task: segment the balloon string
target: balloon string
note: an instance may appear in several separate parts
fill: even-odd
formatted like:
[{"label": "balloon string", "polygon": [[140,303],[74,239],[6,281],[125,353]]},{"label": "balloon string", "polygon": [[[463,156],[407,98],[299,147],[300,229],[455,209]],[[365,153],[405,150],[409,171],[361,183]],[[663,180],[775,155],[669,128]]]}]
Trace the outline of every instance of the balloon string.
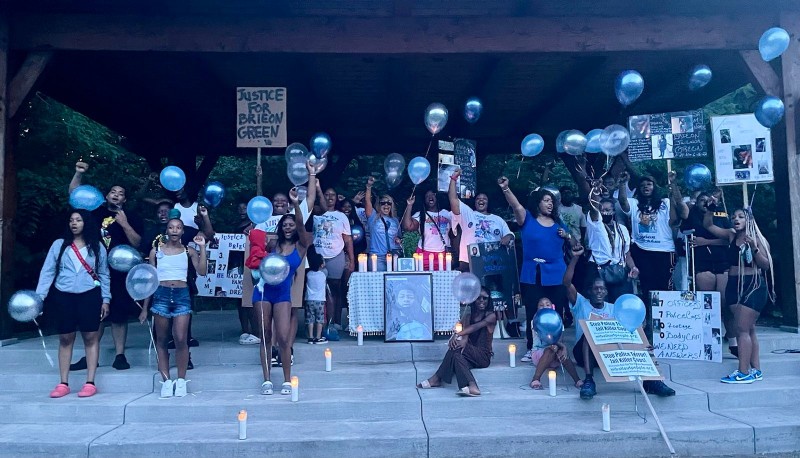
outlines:
[{"label": "balloon string", "polygon": [[429,143],[427,147],[426,152],[424,157],[427,159],[431,147],[435,136],[435,134],[432,134],[431,139],[430,137]]},{"label": "balloon string", "polygon": [[35,318],[33,321],[37,327],[38,334],[39,334],[46,358],[49,363],[51,367],[55,367],[54,361],[48,352],[42,330]]},{"label": "balloon string", "polygon": [[524,161],[525,156],[522,156],[522,159],[521,159],[517,174],[517,179],[519,179],[522,164]]}]

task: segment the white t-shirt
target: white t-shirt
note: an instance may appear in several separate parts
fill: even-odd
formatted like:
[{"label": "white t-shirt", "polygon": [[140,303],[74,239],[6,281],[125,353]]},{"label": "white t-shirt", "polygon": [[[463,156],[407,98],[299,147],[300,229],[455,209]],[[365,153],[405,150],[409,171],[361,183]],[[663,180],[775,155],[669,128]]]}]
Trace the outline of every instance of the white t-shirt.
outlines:
[{"label": "white t-shirt", "polygon": [[618,223],[614,225],[615,231],[614,235],[613,254],[612,253],[612,245],[609,239],[609,235],[601,218],[596,222],[592,220],[590,214],[586,215],[587,228],[586,232],[588,243],[588,247],[592,252],[592,256],[598,265],[602,265],[609,262],[616,263],[625,262],[625,254],[629,252],[631,242],[628,230],[624,225]]},{"label": "white t-shirt", "polygon": [[345,245],[343,235],[351,235],[351,230],[349,221],[345,215],[339,211],[329,211],[320,216],[314,216],[314,244],[317,252],[326,259],[330,259],[340,254],[344,249]]},{"label": "white t-shirt", "polygon": [[[613,319],[614,306],[612,303],[604,302],[603,307],[600,309],[593,307],[589,300],[579,293],[578,294],[575,304],[570,304],[570,309],[574,317],[576,324],[578,323],[578,320],[589,320],[591,315],[596,315],[603,319]],[[583,331],[581,326],[577,324],[576,329],[576,341],[582,337]]]},{"label": "white t-shirt", "polygon": [[199,229],[198,225],[195,223],[194,219],[197,214],[198,205],[195,201],[190,207],[185,207],[179,203],[174,204],[174,208],[179,210],[181,215],[180,218],[185,226],[191,227],[195,229]]},{"label": "white t-shirt", "polygon": [[306,278],[306,286],[305,301],[315,301],[322,302],[326,301],[326,279],[327,275],[324,268],[319,271],[308,271]]},{"label": "white t-shirt", "polygon": [[568,227],[573,236],[577,240],[581,240],[581,233],[580,228],[586,228],[586,223],[582,209],[578,204],[574,204],[568,207],[563,205],[559,209],[559,215],[564,225]]},{"label": "white t-shirt", "polygon": [[[254,229],[263,231],[267,233],[277,233],[277,225],[280,220],[284,215],[272,215],[266,222],[256,225]],[[306,200],[303,200],[300,205],[301,210],[304,222],[307,222],[310,214]],[[294,214],[294,210],[292,207],[288,213],[289,214]]]},{"label": "white t-shirt", "polygon": [[[426,212],[424,226],[420,232],[424,231],[425,235],[424,240],[424,247],[422,237],[418,243],[418,247],[426,251],[435,252],[444,252],[445,248],[450,246],[449,232],[452,225],[452,213],[448,210],[441,210],[437,212]],[[420,212],[416,212],[412,217],[413,220],[419,222]]]},{"label": "white t-shirt", "polygon": [[500,216],[493,214],[483,214],[475,211],[462,202],[459,203],[460,215],[453,215],[453,226],[460,225],[463,230],[459,250],[459,260],[465,262],[469,262],[467,251],[469,245],[474,243],[493,242],[499,241],[505,236],[512,233],[507,224]]},{"label": "white t-shirt", "polygon": [[675,247],[672,228],[669,223],[670,215],[670,199],[666,198],[662,199],[661,204],[655,212],[647,214],[639,211],[637,199],[629,198],[628,201],[630,208],[626,215],[631,216],[632,235],[633,243],[643,249],[648,251],[665,252],[675,252]]}]

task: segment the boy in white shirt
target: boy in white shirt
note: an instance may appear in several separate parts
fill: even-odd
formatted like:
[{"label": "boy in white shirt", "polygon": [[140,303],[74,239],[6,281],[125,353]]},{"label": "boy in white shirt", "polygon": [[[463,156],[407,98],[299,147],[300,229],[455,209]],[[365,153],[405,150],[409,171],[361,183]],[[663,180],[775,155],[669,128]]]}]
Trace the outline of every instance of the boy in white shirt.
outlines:
[{"label": "boy in white shirt", "polygon": [[325,319],[325,311],[327,284],[327,274],[324,269],[324,258],[312,249],[307,252],[307,259],[310,267],[307,275],[305,289],[305,319],[308,330],[308,344],[319,344],[327,342],[326,338],[322,336],[322,332]]}]

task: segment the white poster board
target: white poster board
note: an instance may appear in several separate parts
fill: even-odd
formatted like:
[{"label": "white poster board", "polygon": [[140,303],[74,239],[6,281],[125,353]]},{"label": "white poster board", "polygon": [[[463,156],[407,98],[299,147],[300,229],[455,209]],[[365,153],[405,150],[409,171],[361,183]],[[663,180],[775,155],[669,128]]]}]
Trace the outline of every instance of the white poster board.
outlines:
[{"label": "white poster board", "polygon": [[212,297],[225,297],[242,298],[242,285],[244,268],[246,235],[242,234],[227,234],[217,233],[208,248],[208,274],[204,276],[198,276],[196,282],[199,296]]},{"label": "white poster board", "polygon": [[613,350],[599,352],[601,358],[608,372],[609,376],[614,377],[636,376],[649,377],[659,377],[660,375],[653,361],[650,357],[648,352],[644,350]]},{"label": "white poster board", "polygon": [[635,332],[630,332],[626,329],[616,320],[590,320],[585,322],[596,345],[623,343],[636,344],[642,344],[643,342],[639,335]]},{"label": "white poster board", "polygon": [[716,292],[697,291],[695,294],[690,291],[653,291],[651,297],[654,330],[653,343],[656,358],[722,362],[721,306],[720,294]]},{"label": "white poster board", "polygon": [[717,185],[745,183],[761,183],[774,181],[774,170],[770,130],[759,123],[753,114],[743,114],[739,115],[719,116],[711,118],[716,176]]},{"label": "white poster board", "polygon": [[236,119],[237,147],[287,147],[286,121],[286,87],[238,87],[236,93],[237,115]]}]

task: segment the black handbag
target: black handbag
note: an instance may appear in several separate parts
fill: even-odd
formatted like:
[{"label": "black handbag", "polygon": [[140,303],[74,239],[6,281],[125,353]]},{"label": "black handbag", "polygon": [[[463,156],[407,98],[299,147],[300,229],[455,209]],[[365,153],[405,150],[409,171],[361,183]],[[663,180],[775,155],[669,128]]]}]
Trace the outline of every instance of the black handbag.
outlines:
[{"label": "black handbag", "polygon": [[[628,277],[628,270],[624,262],[625,244],[625,240],[620,231],[618,224],[615,223],[616,229],[616,236],[620,237],[622,243],[622,247],[620,255],[620,262],[615,262],[611,261],[603,265],[598,264],[593,254],[592,257],[593,262],[597,265],[598,275],[607,285],[609,284],[614,285],[624,283]],[[613,240],[609,240],[612,250],[612,255],[615,244]]]}]

